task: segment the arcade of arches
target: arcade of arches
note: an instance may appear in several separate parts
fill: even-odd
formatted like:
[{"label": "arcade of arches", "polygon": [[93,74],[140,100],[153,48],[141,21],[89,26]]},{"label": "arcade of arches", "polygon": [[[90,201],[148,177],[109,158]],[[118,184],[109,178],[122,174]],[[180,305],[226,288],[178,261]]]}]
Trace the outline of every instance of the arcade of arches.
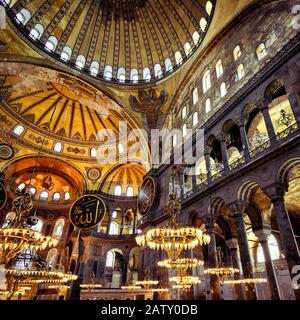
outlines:
[{"label": "arcade of arches", "polygon": [[[15,217],[14,206],[16,194],[30,193],[34,222],[28,228],[57,239],[57,246],[37,252],[46,270],[60,271],[77,275],[77,279],[58,289],[45,284],[35,285],[34,290],[11,299],[100,299],[105,299],[284,300],[300,299],[300,61],[300,35],[294,24],[293,6],[297,5],[297,0],[281,1],[265,0],[125,1],[82,1],[0,0],[0,181],[6,195],[0,210],[0,230],[9,229]],[[151,229],[164,227],[170,221],[165,211],[170,195],[175,193],[182,206],[178,220],[181,224],[199,229],[210,238],[210,242],[185,251],[185,257],[203,260],[203,264],[187,271],[200,280],[187,291],[175,290],[169,282],[172,271],[159,267],[156,262],[168,258],[164,252],[137,245],[135,238]],[[88,229],[76,227],[71,220],[72,205],[86,195],[96,196],[104,202],[105,208],[101,222]],[[164,154],[162,139],[150,142],[152,129],[170,129],[171,163],[154,163],[152,149],[157,144]],[[8,263],[8,267],[23,271],[36,267],[35,248],[25,248]],[[201,131],[202,153],[198,156],[196,138],[188,148],[195,157],[193,163],[175,163],[175,155],[183,152],[182,144],[189,135],[195,137]],[[222,277],[206,274],[205,269],[222,267],[235,267],[240,272],[234,275],[235,284],[226,283]],[[138,291],[125,289],[147,276],[159,282],[158,287],[170,290],[161,292],[145,288]],[[149,195],[142,182],[151,177],[155,186]],[[147,210],[141,210],[139,199],[147,196]],[[93,284],[92,290],[82,289],[81,284]],[[265,279],[260,283],[253,283],[250,279]]]}]

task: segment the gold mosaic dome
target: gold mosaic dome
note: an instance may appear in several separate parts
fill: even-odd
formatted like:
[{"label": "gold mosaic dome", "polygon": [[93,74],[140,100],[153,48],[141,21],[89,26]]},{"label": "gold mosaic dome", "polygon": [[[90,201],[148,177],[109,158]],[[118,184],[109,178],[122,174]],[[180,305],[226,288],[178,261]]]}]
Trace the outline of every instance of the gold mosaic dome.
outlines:
[{"label": "gold mosaic dome", "polygon": [[6,7],[9,18],[30,43],[35,45],[35,49],[52,59],[94,77],[114,82],[131,84],[155,81],[169,75],[180,67],[183,63],[189,59],[200,45],[207,31],[214,13],[215,1],[199,0],[107,0],[103,1],[93,0],[68,0],[64,1],[54,0],[42,1],[38,0],[18,1],[11,0]]}]

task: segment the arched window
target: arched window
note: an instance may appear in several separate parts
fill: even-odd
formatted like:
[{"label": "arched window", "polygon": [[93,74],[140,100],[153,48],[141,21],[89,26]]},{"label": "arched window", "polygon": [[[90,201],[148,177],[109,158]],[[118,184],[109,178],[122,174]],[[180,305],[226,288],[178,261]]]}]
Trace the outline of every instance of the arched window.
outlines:
[{"label": "arched window", "polygon": [[72,49],[70,47],[66,46],[63,49],[60,57],[62,60],[69,61],[71,57],[72,53]]},{"label": "arched window", "polygon": [[260,60],[264,59],[267,55],[267,50],[264,43],[262,43],[256,48],[256,52],[258,60]]},{"label": "arched window", "polygon": [[239,45],[238,45],[234,48],[233,53],[234,58],[235,62],[239,57],[241,57],[242,54],[241,49]]},{"label": "arched window", "polygon": [[35,195],[37,190],[35,189],[37,188],[31,187],[29,190],[29,191],[32,195],[33,197]]},{"label": "arched window", "polygon": [[184,123],[183,128],[182,133],[183,131],[183,137],[185,137],[187,133],[187,125],[185,124]]},{"label": "arched window", "polygon": [[131,71],[130,80],[134,82],[135,83],[137,83],[139,79],[138,70],[136,69],[131,69]]},{"label": "arched window", "polygon": [[112,78],[112,67],[110,65],[106,65],[104,71],[104,78],[108,80],[111,80]]},{"label": "arched window", "polygon": [[97,156],[97,149],[95,148],[91,148],[90,153],[90,154],[92,158],[96,158]]},{"label": "arched window", "polygon": [[186,117],[187,113],[187,107],[185,107],[187,106],[183,107],[182,112],[182,119],[184,119]]},{"label": "arched window", "polygon": [[83,69],[85,65],[86,60],[84,56],[83,55],[79,55],[76,60],[76,63],[75,64],[78,69]]},{"label": "arched window", "polygon": [[156,64],[155,63],[154,68],[155,77],[161,77],[162,75],[162,69],[160,64]]},{"label": "arched window", "polygon": [[62,144],[60,142],[56,142],[58,143],[55,143],[54,148],[54,152],[60,153],[62,150]]},{"label": "arched window", "polygon": [[53,269],[54,269],[57,262],[57,249],[53,248],[54,249],[49,250],[47,257],[47,264],[48,268]]},{"label": "arched window", "polygon": [[18,188],[19,191],[22,191],[25,187],[26,186],[25,183],[20,183],[22,184],[19,184],[17,188]]},{"label": "arched window", "polygon": [[194,106],[198,101],[199,99],[198,92],[198,88],[195,88],[193,91],[193,102]]},{"label": "arched window", "polygon": [[115,185],[114,194],[114,195],[119,196],[123,195],[122,194],[122,190],[121,186],[117,185],[116,187]]},{"label": "arched window", "polygon": [[23,126],[19,125],[15,127],[13,131],[14,134],[18,136],[21,136],[25,129]]},{"label": "arched window", "polygon": [[[280,252],[279,250],[277,241],[273,234],[271,234],[268,238],[268,245],[270,253],[272,260],[276,260],[280,258]],[[257,252],[257,261],[258,263],[262,263],[265,262],[265,259],[263,251],[262,246],[259,244]]]},{"label": "arched window", "polygon": [[213,6],[211,1],[207,1],[206,6],[206,11],[208,14],[209,15],[210,15],[212,10]]},{"label": "arched window", "polygon": [[223,73],[223,67],[221,59],[220,61],[219,59],[216,65],[216,73],[218,79]]},{"label": "arched window", "polygon": [[32,30],[30,32],[29,36],[34,39],[40,39],[40,38],[44,32],[44,27],[40,24],[36,24]]},{"label": "arched window", "polygon": [[99,63],[96,61],[94,61],[91,63],[90,70],[91,75],[96,76],[98,75],[99,69]]},{"label": "arched window", "polygon": [[240,64],[237,69],[237,76],[238,80],[240,80],[245,76],[245,72],[243,64]]},{"label": "arched window", "polygon": [[63,231],[65,222],[64,219],[60,218],[62,219],[57,220],[54,227],[53,233],[53,237],[59,240],[61,238]]},{"label": "arched window", "polygon": [[173,147],[175,147],[177,143],[177,134],[174,134],[173,137]]},{"label": "arched window", "polygon": [[205,103],[205,110],[206,114],[210,112],[211,110],[211,100],[208,98]]},{"label": "arched window", "polygon": [[114,222],[111,222],[110,224],[109,231],[109,235],[119,235],[119,227],[118,223]]},{"label": "arched window", "polygon": [[204,75],[203,78],[203,92],[206,93],[211,87],[211,83],[210,70],[207,70]]},{"label": "arched window", "polygon": [[193,115],[193,126],[196,126],[198,123],[198,112],[195,112]]},{"label": "arched window", "polygon": [[59,201],[61,197],[60,194],[61,193],[56,192],[55,194],[54,192],[53,199],[55,201]]},{"label": "arched window", "polygon": [[39,232],[41,233],[43,228],[43,220],[39,218],[38,217],[38,221],[36,225],[32,226],[31,227],[30,229],[34,231]]},{"label": "arched window", "polygon": [[134,195],[134,190],[132,186],[128,186],[130,187],[127,187],[126,193],[128,197],[133,197]]},{"label": "arched window", "polygon": [[202,17],[200,20],[200,27],[203,32],[206,30],[207,24],[207,20],[206,19]]},{"label": "arched window", "polygon": [[10,212],[6,215],[2,228],[6,228],[10,226],[11,222],[14,221],[15,217],[16,219],[16,214],[14,212]]},{"label": "arched window", "polygon": [[69,192],[65,192],[64,196],[64,200],[66,201],[70,200],[71,197]]},{"label": "arched window", "polygon": [[227,90],[225,82],[223,82],[220,87],[220,91],[221,97],[223,97],[227,94]]},{"label": "arched window", "polygon": [[112,214],[112,218],[115,219],[116,219],[118,215],[117,211],[113,211]]},{"label": "arched window", "polygon": [[173,70],[173,66],[170,58],[167,58],[165,61],[165,66],[166,72],[172,71]]},{"label": "arched window", "polygon": [[177,64],[181,64],[183,60],[182,61],[182,56],[180,52],[181,51],[177,51],[176,53],[175,51],[175,60]]},{"label": "arched window", "polygon": [[126,77],[126,73],[125,68],[121,67],[118,69],[117,75],[117,79],[120,81],[118,82],[125,82]]},{"label": "arched window", "polygon": [[48,199],[48,195],[49,196],[47,191],[43,191],[40,195],[40,200],[43,200],[44,201]]},{"label": "arched window", "polygon": [[150,81],[151,79],[151,75],[149,67],[145,67],[143,70],[143,79],[146,81]]},{"label": "arched window", "polygon": [[107,254],[106,263],[106,267],[113,268],[114,268],[115,257],[115,253],[112,251],[108,251]]},{"label": "arched window", "polygon": [[124,153],[124,148],[123,144],[119,143],[118,147],[119,149],[119,153],[122,154]]},{"label": "arched window", "polygon": [[54,36],[50,36],[45,45],[45,49],[49,51],[53,51],[55,50],[58,43],[58,41],[56,37]]},{"label": "arched window", "polygon": [[200,40],[200,36],[198,32],[196,31],[195,31],[192,36],[193,40],[195,45],[197,45]]},{"label": "arched window", "polygon": [[24,8],[19,11],[21,12],[18,12],[16,16],[16,21],[19,23],[23,23],[21,24],[26,25],[28,21],[29,21],[31,17],[31,13],[26,9],[25,10]]},{"label": "arched window", "polygon": [[191,51],[191,47],[189,43],[188,42],[184,44],[184,49],[187,56],[189,55]]}]

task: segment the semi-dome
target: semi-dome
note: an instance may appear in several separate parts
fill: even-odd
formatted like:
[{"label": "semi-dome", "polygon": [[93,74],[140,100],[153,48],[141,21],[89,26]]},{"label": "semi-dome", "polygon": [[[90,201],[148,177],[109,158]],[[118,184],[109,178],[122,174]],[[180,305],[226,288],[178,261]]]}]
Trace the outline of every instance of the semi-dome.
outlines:
[{"label": "semi-dome", "polygon": [[114,0],[98,1],[94,0],[50,1],[42,2],[38,0],[26,1],[17,1],[7,0],[7,11],[10,18],[19,29],[34,44],[48,56],[91,76],[122,83],[133,83],[148,82],[159,79],[177,70],[195,51],[199,46],[205,35],[214,12],[215,0],[179,0],[173,1],[151,0]]}]

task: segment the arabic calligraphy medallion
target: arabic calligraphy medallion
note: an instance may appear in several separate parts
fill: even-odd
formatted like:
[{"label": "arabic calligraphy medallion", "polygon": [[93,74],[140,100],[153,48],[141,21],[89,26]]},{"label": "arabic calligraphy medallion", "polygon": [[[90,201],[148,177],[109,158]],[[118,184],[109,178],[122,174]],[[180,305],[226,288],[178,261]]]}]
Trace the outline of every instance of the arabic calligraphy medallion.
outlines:
[{"label": "arabic calligraphy medallion", "polygon": [[89,229],[94,227],[98,225],[102,220],[106,211],[106,207],[104,201],[100,197],[93,195],[85,195],[80,198],[74,202],[69,214],[71,222],[74,226],[80,229]]}]

